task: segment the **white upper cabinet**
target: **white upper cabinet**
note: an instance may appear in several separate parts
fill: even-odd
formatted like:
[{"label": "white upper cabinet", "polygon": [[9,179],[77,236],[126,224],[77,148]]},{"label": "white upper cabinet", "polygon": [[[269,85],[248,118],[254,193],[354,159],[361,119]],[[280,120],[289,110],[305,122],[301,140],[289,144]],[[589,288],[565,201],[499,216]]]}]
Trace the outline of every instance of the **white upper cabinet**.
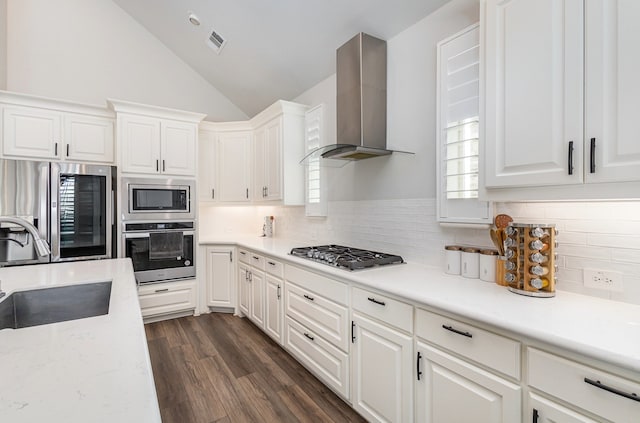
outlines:
[{"label": "white upper cabinet", "polygon": [[[636,29],[640,16],[640,3],[628,0],[484,0],[481,11],[485,65],[484,86],[484,165],[489,198],[500,200],[620,198],[637,197],[640,179],[640,144],[636,140],[635,121],[640,113],[640,83],[637,76],[640,71],[640,32]],[[552,190],[545,189],[499,192],[490,188],[529,187],[544,187],[557,186]],[[619,182],[634,182],[633,186]]]},{"label": "white upper cabinet", "polygon": [[253,197],[254,201],[278,201],[285,205],[304,205],[304,167],[299,162],[303,158],[305,150],[305,114],[307,107],[303,105],[284,101],[278,101],[266,109],[251,120],[251,125],[255,128],[254,137],[254,143],[253,168],[254,172]]},{"label": "white upper cabinet", "polygon": [[637,26],[640,19],[640,2],[632,0],[590,0],[585,2],[585,34],[586,38],[585,73],[585,167],[586,182],[638,181],[640,177],[640,144],[636,125],[640,110],[640,48],[640,31]]},{"label": "white upper cabinet", "polygon": [[198,124],[206,115],[188,112],[138,104],[116,100],[108,100],[117,114],[118,130],[118,143],[121,154],[122,173],[159,174],[189,176],[196,176],[196,153]]},{"label": "white upper cabinet", "polygon": [[0,107],[2,107],[2,156],[29,159],[69,160],[79,162],[95,162],[112,164],[114,160],[114,128],[115,124],[111,111],[97,107],[82,105],[12,93],[5,92],[0,95]]},{"label": "white upper cabinet", "polygon": [[483,11],[485,70],[485,99],[484,130],[486,187],[533,186],[582,183],[583,120],[582,101],[583,79],[583,0],[485,0]]}]

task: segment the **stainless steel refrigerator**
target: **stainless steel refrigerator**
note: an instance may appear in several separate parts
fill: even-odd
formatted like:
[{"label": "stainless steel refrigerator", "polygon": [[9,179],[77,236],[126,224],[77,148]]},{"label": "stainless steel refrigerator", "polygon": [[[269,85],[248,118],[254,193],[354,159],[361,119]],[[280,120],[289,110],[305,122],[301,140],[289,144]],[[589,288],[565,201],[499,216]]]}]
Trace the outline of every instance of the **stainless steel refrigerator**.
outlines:
[{"label": "stainless steel refrigerator", "polygon": [[113,239],[115,230],[113,223],[115,194],[114,187],[115,168],[109,166],[73,163],[42,162],[0,159],[0,215],[22,218],[35,226],[41,238],[46,240],[52,249],[49,256],[39,257],[34,250],[32,236],[21,226],[9,223],[0,223],[0,266],[92,259],[110,258],[115,256]]}]

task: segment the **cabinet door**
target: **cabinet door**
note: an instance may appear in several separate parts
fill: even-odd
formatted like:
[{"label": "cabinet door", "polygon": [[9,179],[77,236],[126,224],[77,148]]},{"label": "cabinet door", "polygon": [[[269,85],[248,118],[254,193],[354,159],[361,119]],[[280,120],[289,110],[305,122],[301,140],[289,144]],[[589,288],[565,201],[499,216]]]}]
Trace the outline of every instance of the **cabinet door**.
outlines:
[{"label": "cabinet door", "polygon": [[121,139],[122,159],[122,171],[125,172],[151,174],[156,174],[160,172],[160,120],[141,116],[129,115],[121,115],[118,122]]},{"label": "cabinet door", "polygon": [[227,248],[207,247],[206,251],[207,257],[207,305],[215,307],[233,307],[234,301],[233,289],[235,285],[234,280],[232,257],[232,250]]},{"label": "cabinet door", "polygon": [[528,417],[525,421],[540,423],[596,423],[596,421],[586,417],[562,406],[554,402],[550,401],[530,392],[529,397]]},{"label": "cabinet door", "polygon": [[198,143],[199,147],[198,152],[198,196],[200,201],[213,202],[219,194],[217,191],[217,180],[216,176],[217,166],[216,141],[216,133],[212,131],[208,131],[200,130]]},{"label": "cabinet door", "polygon": [[249,276],[251,293],[250,294],[251,298],[250,318],[259,328],[264,328],[265,315],[264,294],[265,290],[264,286],[265,282],[264,277],[264,272],[252,268],[250,271],[250,278]]},{"label": "cabinet door", "polygon": [[282,131],[281,118],[278,118],[266,125],[266,138],[265,142],[266,146],[266,153],[264,157],[265,163],[265,183],[266,187],[265,194],[265,200],[278,200],[282,199],[282,170],[283,166],[282,159]]},{"label": "cabinet door", "polygon": [[7,156],[18,156],[32,158],[60,158],[62,149],[62,114],[43,109],[12,106],[8,106],[3,108],[3,154]]},{"label": "cabinet door", "polygon": [[617,0],[592,0],[585,3],[586,28],[585,87],[586,134],[585,161],[587,167],[585,173],[588,182],[640,181],[640,143],[637,139],[636,121],[640,113],[640,81],[638,77],[640,70],[640,32],[637,27],[640,19],[640,2]]},{"label": "cabinet door", "polygon": [[283,284],[281,279],[269,275],[265,275],[265,331],[273,338],[280,343],[282,338],[283,311],[282,300]]},{"label": "cabinet door", "polygon": [[219,195],[218,200],[222,202],[250,202],[251,162],[251,132],[247,131],[220,133],[218,136],[218,185]]},{"label": "cabinet door", "polygon": [[239,264],[238,268],[239,270],[238,282],[239,296],[238,306],[243,314],[248,317],[250,316],[251,300],[251,287],[249,279],[250,273],[249,267],[243,264]]},{"label": "cabinet door", "polygon": [[516,422],[521,420],[521,387],[421,342],[416,342],[416,403],[417,421],[430,423],[451,422],[464,422],[493,423]]},{"label": "cabinet door", "polygon": [[583,151],[583,0],[486,0],[482,11],[483,15],[485,65],[484,86],[485,107],[484,120],[484,162],[486,187],[536,186],[583,183],[582,155]]},{"label": "cabinet door", "polygon": [[197,136],[197,124],[176,121],[164,120],[161,123],[161,169],[162,173],[166,174],[188,176],[195,176],[195,155]]},{"label": "cabinet door", "polygon": [[69,160],[109,163],[114,163],[114,121],[110,119],[81,115],[69,114],[64,116],[65,125],[64,134],[65,146],[64,157]]},{"label": "cabinet door", "polygon": [[352,364],[354,380],[352,390],[353,407],[370,422],[413,422],[412,338],[388,327],[368,319],[354,312],[353,317],[355,341],[352,347]]}]

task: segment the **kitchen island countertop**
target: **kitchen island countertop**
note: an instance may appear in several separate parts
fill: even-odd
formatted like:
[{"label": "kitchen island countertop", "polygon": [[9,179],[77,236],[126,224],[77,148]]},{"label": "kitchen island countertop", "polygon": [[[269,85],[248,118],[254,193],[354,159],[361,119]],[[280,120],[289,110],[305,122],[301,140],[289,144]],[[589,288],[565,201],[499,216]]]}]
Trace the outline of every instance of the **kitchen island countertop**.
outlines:
[{"label": "kitchen island countertop", "polygon": [[200,237],[200,245],[213,244],[238,245],[336,278],[403,298],[429,307],[513,332],[535,340],[603,361],[640,374],[640,305],[602,299],[559,290],[554,298],[533,298],[515,294],[496,284],[444,273],[442,268],[412,263],[393,265],[351,272],[289,255],[292,248],[310,245],[281,238],[268,238],[253,236]]},{"label": "kitchen island countertop", "polygon": [[0,268],[1,287],[8,295],[15,291],[111,280],[112,286],[109,311],[106,315],[19,329],[5,329],[0,331],[0,420],[13,423],[43,421],[72,423],[77,422],[161,422],[160,415],[132,266],[129,259],[105,260]]}]

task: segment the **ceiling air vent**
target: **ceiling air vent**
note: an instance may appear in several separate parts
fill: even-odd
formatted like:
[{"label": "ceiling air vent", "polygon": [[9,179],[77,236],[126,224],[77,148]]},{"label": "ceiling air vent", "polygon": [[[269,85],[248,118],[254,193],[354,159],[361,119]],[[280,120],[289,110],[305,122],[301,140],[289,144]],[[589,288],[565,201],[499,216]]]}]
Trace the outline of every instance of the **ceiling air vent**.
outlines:
[{"label": "ceiling air vent", "polygon": [[218,54],[219,54],[226,43],[226,40],[219,34],[215,31],[212,30],[212,31],[207,41],[208,46],[211,48]]}]

